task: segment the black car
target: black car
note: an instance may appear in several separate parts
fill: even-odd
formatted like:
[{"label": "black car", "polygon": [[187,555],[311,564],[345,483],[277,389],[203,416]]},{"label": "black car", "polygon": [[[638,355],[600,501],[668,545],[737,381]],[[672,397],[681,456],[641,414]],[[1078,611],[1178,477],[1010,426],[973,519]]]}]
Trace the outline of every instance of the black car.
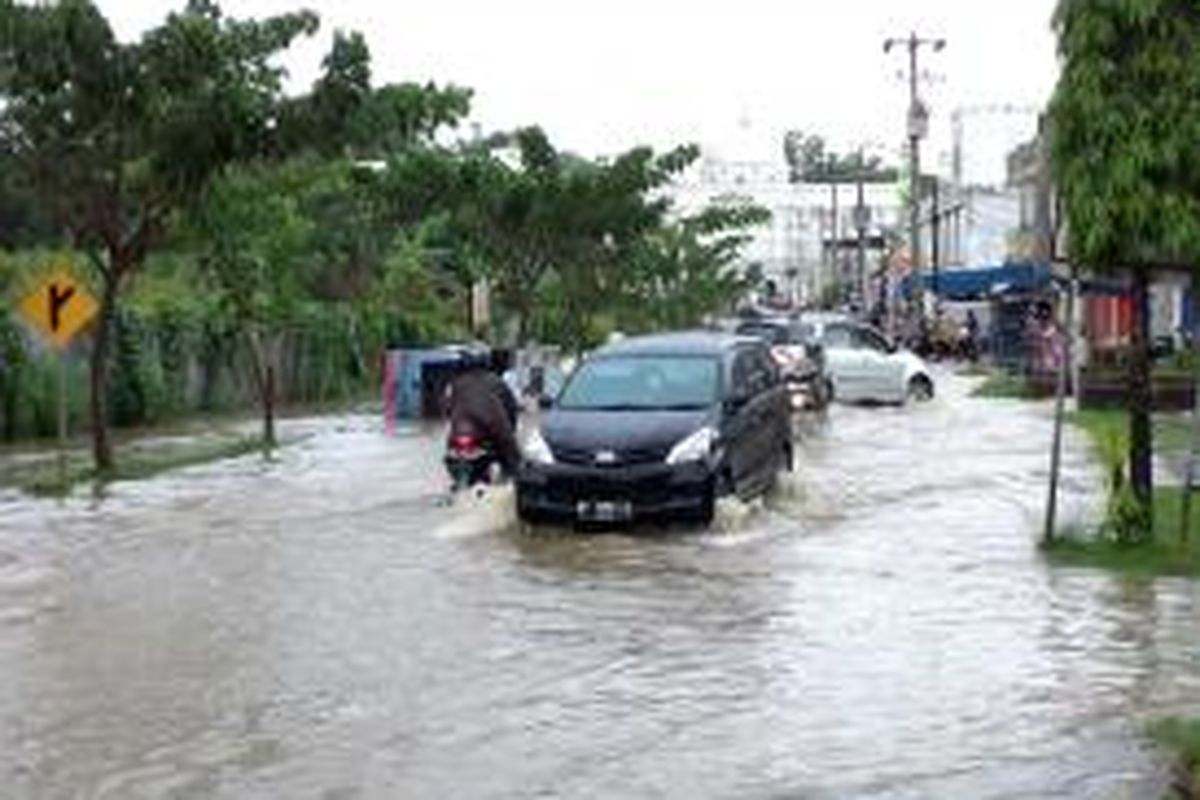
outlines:
[{"label": "black car", "polygon": [[629,339],[596,352],[575,371],[524,446],[524,457],[517,483],[518,513],[525,522],[619,523],[640,519],[681,518],[705,523],[712,520],[716,498],[733,492],[745,500],[768,491],[780,470],[791,468],[792,448],[789,395],[767,346],[759,339],[714,333],[684,333]]}]

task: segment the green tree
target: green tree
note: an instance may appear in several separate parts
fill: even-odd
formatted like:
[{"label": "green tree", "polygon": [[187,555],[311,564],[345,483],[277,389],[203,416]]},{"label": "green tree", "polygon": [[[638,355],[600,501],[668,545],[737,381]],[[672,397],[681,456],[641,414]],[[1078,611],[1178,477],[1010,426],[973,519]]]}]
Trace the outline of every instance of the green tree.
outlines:
[{"label": "green tree", "polygon": [[0,149],[11,157],[39,192],[40,199],[57,226],[68,233],[72,244],[90,255],[100,282],[100,311],[91,356],[91,422],[95,463],[102,474],[113,467],[106,398],[112,326],[120,295],[149,252],[159,242],[172,216],[202,191],[211,176],[224,165],[268,149],[281,96],[281,70],[273,61],[297,36],[315,31],[318,19],[306,11],[249,22],[227,18],[212,0],[193,0],[135,43],[118,43],[109,24],[91,0],[61,0],[52,4],[26,5],[0,0]]},{"label": "green tree", "polygon": [[429,345],[465,333],[460,311],[465,305],[464,285],[454,275],[439,267],[438,262],[442,249],[438,243],[439,232],[435,223],[398,234],[388,250],[381,269],[370,292],[366,293],[362,301],[365,321],[375,326],[374,339],[390,344]]},{"label": "green tree", "polygon": [[275,420],[281,353],[285,335],[297,325],[310,301],[315,262],[312,249],[314,222],[303,215],[297,197],[312,180],[303,169],[259,167],[230,169],[209,185],[197,207],[194,221],[201,235],[200,259],[248,344],[254,381],[263,416],[263,442],[268,454],[276,444]]},{"label": "green tree", "polygon": [[689,327],[701,323],[708,314],[730,310],[762,281],[761,265],[751,265],[744,272],[737,269],[743,247],[749,240],[747,231],[768,221],[770,217],[768,210],[752,205],[718,205],[658,228],[645,237],[631,271],[624,284],[622,324],[628,330]]},{"label": "green tree", "polygon": [[644,238],[663,225],[670,205],[658,190],[695,160],[699,151],[688,145],[660,155],[648,148],[637,148],[610,160],[587,160],[557,150],[539,128],[519,130],[508,139],[519,158],[515,164],[484,154],[470,157],[458,185],[463,202],[455,216],[490,272],[502,304],[516,317],[519,341],[525,341],[534,330],[576,349],[594,343],[597,318],[617,309]]},{"label": "green tree", "polygon": [[355,159],[386,159],[406,149],[431,145],[436,133],[443,128],[456,126],[470,113],[471,90],[451,85],[440,87],[434,83],[421,84],[409,82],[372,86],[371,52],[361,33],[337,31],[331,49],[323,61],[323,71],[310,92],[289,102],[281,115],[280,148],[285,156],[313,149],[325,157],[347,157]]},{"label": "green tree", "polygon": [[1191,0],[1060,0],[1054,21],[1063,68],[1051,105],[1053,166],[1069,226],[1070,253],[1074,262],[1101,272],[1128,275],[1132,283],[1135,315],[1128,379],[1130,426],[1130,483],[1147,519],[1146,535],[1152,531],[1152,494],[1151,375],[1148,288],[1155,271],[1164,267],[1194,269],[1200,256],[1200,107],[1200,8]]},{"label": "green tree", "polygon": [[312,129],[309,133],[310,141],[322,149],[326,154],[341,155],[341,150],[354,140],[353,121],[372,97],[370,51],[361,33],[336,31],[330,52],[323,61],[324,73],[317,81],[309,98]]}]

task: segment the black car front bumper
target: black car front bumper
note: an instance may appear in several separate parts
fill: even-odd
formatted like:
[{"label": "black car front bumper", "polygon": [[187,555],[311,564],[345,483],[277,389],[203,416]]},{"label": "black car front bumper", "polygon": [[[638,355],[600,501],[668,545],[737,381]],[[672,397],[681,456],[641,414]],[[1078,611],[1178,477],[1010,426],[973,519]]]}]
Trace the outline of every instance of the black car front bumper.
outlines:
[{"label": "black car front bumper", "polygon": [[[534,522],[547,521],[587,523],[645,520],[690,519],[705,521],[712,516],[715,480],[711,466],[704,462],[670,465],[663,463],[626,466],[581,466],[566,464],[541,465],[526,462],[522,467],[517,482],[518,512],[523,519]],[[597,509],[605,512],[597,517]]]}]

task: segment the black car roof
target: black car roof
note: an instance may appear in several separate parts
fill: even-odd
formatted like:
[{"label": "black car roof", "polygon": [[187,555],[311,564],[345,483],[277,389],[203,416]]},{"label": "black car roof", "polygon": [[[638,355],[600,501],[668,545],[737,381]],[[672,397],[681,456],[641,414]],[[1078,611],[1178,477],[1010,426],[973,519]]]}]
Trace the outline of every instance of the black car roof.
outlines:
[{"label": "black car roof", "polygon": [[594,354],[593,358],[601,358],[624,355],[637,356],[679,355],[684,356],[722,356],[737,347],[749,344],[762,344],[758,340],[743,336],[718,332],[696,331],[642,336],[626,339],[603,347]]}]

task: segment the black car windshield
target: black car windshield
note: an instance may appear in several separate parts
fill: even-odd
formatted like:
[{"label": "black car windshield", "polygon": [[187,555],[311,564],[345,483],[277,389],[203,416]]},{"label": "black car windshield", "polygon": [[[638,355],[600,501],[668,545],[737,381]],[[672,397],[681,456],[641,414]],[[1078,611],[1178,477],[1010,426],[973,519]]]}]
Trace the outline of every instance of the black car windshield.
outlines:
[{"label": "black car windshield", "polygon": [[718,396],[720,363],[716,358],[680,356],[615,356],[591,361],[582,365],[564,388],[557,406],[565,410],[686,410],[708,408]]}]

